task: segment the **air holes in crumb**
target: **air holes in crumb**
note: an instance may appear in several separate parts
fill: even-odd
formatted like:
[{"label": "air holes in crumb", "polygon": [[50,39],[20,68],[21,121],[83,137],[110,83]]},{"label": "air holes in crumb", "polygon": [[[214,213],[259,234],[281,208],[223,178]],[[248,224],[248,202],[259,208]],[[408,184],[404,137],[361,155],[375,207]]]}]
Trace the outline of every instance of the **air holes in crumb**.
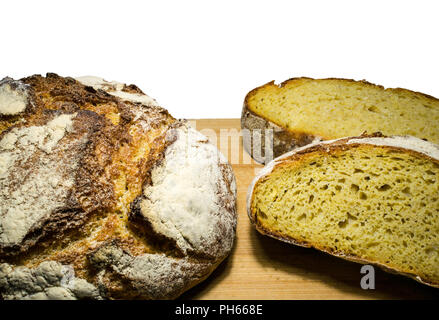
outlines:
[{"label": "air holes in crumb", "polygon": [[346,227],[348,223],[348,219],[346,219],[344,220],[339,222],[338,224],[339,228],[343,228],[342,229]]},{"label": "air holes in crumb", "polygon": [[301,221],[306,218],[306,214],[304,214],[300,215],[297,219],[299,221]]},{"label": "air holes in crumb", "polygon": [[353,221],[357,220],[357,217],[354,216],[349,213],[347,213],[348,219],[355,220]]},{"label": "air holes in crumb", "polygon": [[262,211],[258,211],[257,214],[257,216],[262,218],[263,219],[267,219],[267,215],[263,212]]},{"label": "air holes in crumb", "polygon": [[364,192],[360,192],[360,199],[363,200],[367,200],[367,196]]},{"label": "air holes in crumb", "polygon": [[338,223],[339,228],[344,228],[348,225],[350,221],[354,221],[357,220],[357,217],[354,216],[349,213],[347,213],[347,217],[343,220],[339,222]]},{"label": "air holes in crumb", "polygon": [[311,203],[314,199],[314,195],[310,195],[309,198],[308,204],[309,203]]},{"label": "air holes in crumb", "polygon": [[355,191],[356,192],[360,191],[359,190],[359,186],[355,184],[351,184],[351,190]]},{"label": "air holes in crumb", "polygon": [[387,191],[387,190],[391,189],[391,186],[387,184],[382,185],[381,187],[377,188],[379,192],[380,191],[383,192],[383,191]]},{"label": "air holes in crumb", "polygon": [[356,168],[354,169],[354,173],[364,173],[364,171],[360,169]]},{"label": "air holes in crumb", "polygon": [[370,106],[368,109],[368,111],[375,113],[378,113],[378,108],[375,106]]},{"label": "air holes in crumb", "polygon": [[410,196],[411,194],[410,189],[411,188],[407,187],[403,189],[402,192],[403,193],[406,195]]}]

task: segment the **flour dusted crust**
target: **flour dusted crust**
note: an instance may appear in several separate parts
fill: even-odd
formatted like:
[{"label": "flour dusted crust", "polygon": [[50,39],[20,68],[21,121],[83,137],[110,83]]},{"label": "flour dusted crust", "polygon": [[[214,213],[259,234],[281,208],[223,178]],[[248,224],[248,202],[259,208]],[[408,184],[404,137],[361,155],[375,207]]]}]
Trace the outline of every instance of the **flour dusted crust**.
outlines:
[{"label": "flour dusted crust", "polygon": [[[331,154],[330,153],[339,148],[348,148],[352,146],[364,144],[378,146],[390,149],[395,149],[400,151],[419,154],[432,160],[439,164],[439,145],[411,136],[384,136],[379,133],[371,135],[364,135],[357,137],[352,137],[323,141],[316,141],[308,145],[293,150],[284,154],[269,162],[258,174],[253,180],[249,186],[247,194],[246,204],[248,216],[251,222],[260,233],[284,242],[299,246],[308,248],[315,247],[313,243],[303,242],[297,240],[289,237],[285,237],[277,233],[262,227],[257,223],[256,218],[251,206],[255,186],[272,172],[277,167],[291,160],[300,159],[301,156],[311,152],[319,151]],[[375,265],[390,273],[400,274],[411,278],[423,284],[439,288],[439,284],[426,281],[419,276],[403,272],[380,263],[363,259],[356,256],[328,250],[324,248],[316,247],[319,250],[346,260],[359,263]]]},{"label": "flour dusted crust", "polygon": [[132,84],[128,85],[115,81],[107,81],[103,78],[92,76],[82,76],[75,79],[85,85],[90,86],[97,90],[101,89],[111,94],[124,100],[127,100],[132,102],[141,103],[148,106],[159,106],[156,100],[143,93],[138,87]]},{"label": "flour dusted crust", "polygon": [[16,81],[8,78],[5,83],[15,83],[10,87],[24,88],[26,105],[24,109],[18,105],[15,115],[0,116],[0,298],[11,299],[171,299],[205,279],[228,254],[232,248],[236,225],[236,185],[231,167],[215,147],[205,137],[182,121],[176,120],[134,85],[125,85],[93,77],[82,78],[83,83],[71,78],[65,78],[49,73],[45,78],[38,75]]},{"label": "flour dusted crust", "polygon": [[0,197],[1,201],[0,224],[0,253],[12,255],[24,251],[34,244],[47,233],[52,232],[56,229],[61,232],[66,229],[80,223],[90,211],[104,205],[105,201],[90,196],[88,201],[93,201],[94,205],[89,208],[85,205],[81,206],[81,197],[86,196],[86,192],[82,186],[75,184],[76,176],[80,174],[86,180],[96,188],[100,188],[102,193],[109,195],[111,191],[107,184],[99,182],[99,175],[92,176],[81,172],[80,165],[93,167],[93,163],[85,163],[85,158],[92,155],[92,149],[85,146],[94,144],[95,133],[100,123],[88,111],[81,111],[71,114],[60,114],[56,112],[49,112],[54,114],[53,118],[43,125],[21,126],[13,127],[2,134],[0,144]]},{"label": "flour dusted crust", "polygon": [[28,86],[21,82],[13,80],[12,78],[7,77],[0,81],[0,117],[11,116],[17,115],[23,113],[26,109],[30,107],[31,100],[30,93],[28,89]]},{"label": "flour dusted crust", "polygon": [[[184,254],[189,252],[208,257],[223,256],[231,249],[235,225],[234,220],[234,198],[236,191],[236,185],[233,178],[233,174],[224,157],[213,145],[209,144],[207,138],[189,126],[184,124],[167,132],[167,139],[176,141],[166,149],[163,161],[160,165],[152,169],[150,182],[144,185],[143,193],[137,201],[132,211],[132,215],[147,221],[154,231],[172,240],[180,251]],[[211,165],[218,162],[218,166]]]},{"label": "flour dusted crust", "polygon": [[37,300],[64,300],[87,299],[96,299],[101,300],[102,298],[97,287],[83,279],[76,278],[73,270],[70,266],[66,266],[54,261],[45,261],[35,268],[17,267],[5,263],[0,265],[0,286],[2,289],[3,298],[8,299]]}]

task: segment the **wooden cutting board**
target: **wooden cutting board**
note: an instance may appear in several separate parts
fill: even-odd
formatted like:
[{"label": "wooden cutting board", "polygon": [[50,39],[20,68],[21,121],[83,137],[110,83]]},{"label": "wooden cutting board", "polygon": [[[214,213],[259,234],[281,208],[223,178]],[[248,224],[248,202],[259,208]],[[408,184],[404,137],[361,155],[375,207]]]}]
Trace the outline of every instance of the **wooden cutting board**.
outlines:
[{"label": "wooden cutting board", "polygon": [[262,166],[253,162],[242,148],[239,119],[201,119],[191,121],[195,127],[210,138],[228,158],[233,167],[237,181],[238,197],[238,222],[236,242],[231,255],[212,274],[207,280],[185,293],[181,299],[424,299],[439,298],[439,289],[431,288],[404,277],[390,274],[375,268],[376,290],[363,290],[360,286],[361,275],[360,270],[361,265],[343,260],[318,251],[294,246],[260,235],[250,224],[246,212],[245,204],[247,189],[255,174]]}]

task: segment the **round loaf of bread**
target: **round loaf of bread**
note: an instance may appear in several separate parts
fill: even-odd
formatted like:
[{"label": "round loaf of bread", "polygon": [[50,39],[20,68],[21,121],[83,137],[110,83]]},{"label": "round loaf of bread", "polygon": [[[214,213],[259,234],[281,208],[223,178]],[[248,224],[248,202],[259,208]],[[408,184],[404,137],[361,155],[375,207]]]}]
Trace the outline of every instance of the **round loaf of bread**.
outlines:
[{"label": "round loaf of bread", "polygon": [[231,251],[236,231],[236,183],[231,167],[214,145],[184,121],[177,120],[134,85],[126,85],[94,77],[64,78],[52,73],[44,77],[37,75],[19,80],[6,78],[0,82],[0,299],[173,299],[206,278]]}]

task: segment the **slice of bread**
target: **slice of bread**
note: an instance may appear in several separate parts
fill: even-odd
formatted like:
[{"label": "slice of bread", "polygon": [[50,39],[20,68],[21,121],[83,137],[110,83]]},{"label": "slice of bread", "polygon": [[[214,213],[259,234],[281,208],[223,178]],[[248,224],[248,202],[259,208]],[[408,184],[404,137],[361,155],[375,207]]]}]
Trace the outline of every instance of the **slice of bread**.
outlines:
[{"label": "slice of bread", "polygon": [[435,98],[424,94],[403,89],[388,89],[363,81],[358,81],[343,79],[326,79],[294,78],[277,85],[272,82],[268,83],[249,92],[245,99],[241,120],[244,131],[244,146],[254,159],[262,163],[266,163],[273,158],[270,154],[265,155],[265,132],[267,128],[273,130],[273,137],[267,137],[267,142],[273,145],[267,147],[267,151],[272,151],[276,157],[297,147],[303,146],[317,139],[326,140],[360,135],[365,132],[369,133],[380,132],[386,135],[410,135],[429,140],[434,143],[439,143],[439,100]]},{"label": "slice of bread", "polygon": [[250,186],[247,201],[248,215],[258,231],[277,239],[297,245],[315,248],[339,257],[357,262],[375,264],[389,271],[393,271],[412,277],[425,284],[439,288],[439,146],[413,137],[385,137],[374,135],[321,142],[297,149],[274,160],[263,169]]}]

